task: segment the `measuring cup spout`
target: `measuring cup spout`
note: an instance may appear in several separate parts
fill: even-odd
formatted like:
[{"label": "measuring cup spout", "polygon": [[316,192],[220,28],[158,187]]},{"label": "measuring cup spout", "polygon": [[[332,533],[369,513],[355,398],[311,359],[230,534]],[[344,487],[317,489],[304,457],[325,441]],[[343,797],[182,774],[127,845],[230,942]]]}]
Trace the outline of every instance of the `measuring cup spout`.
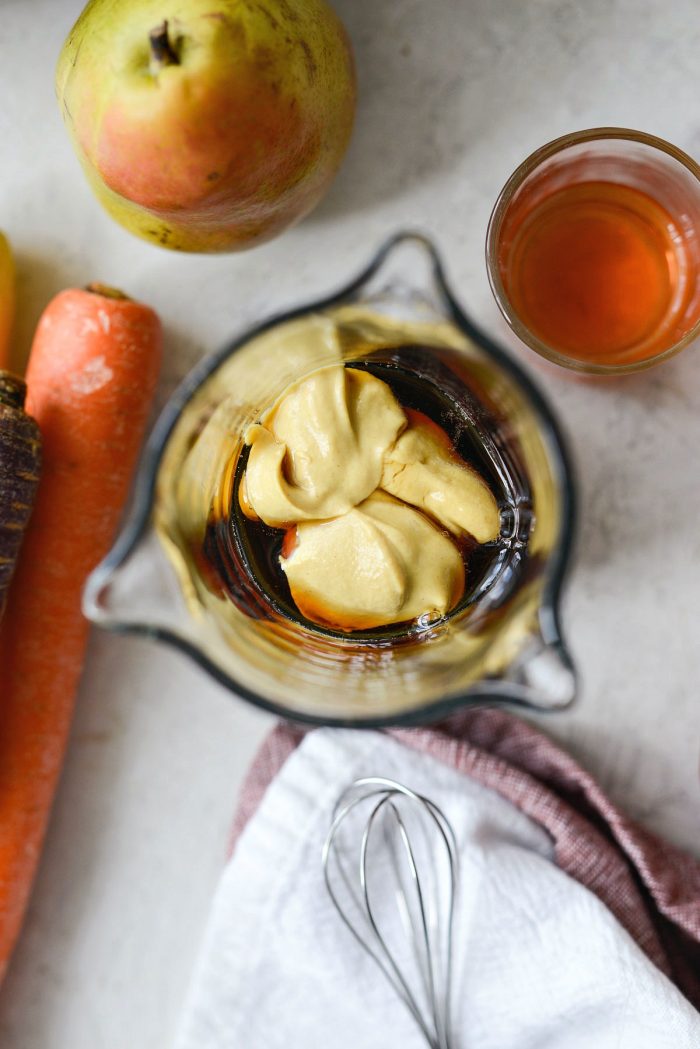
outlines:
[{"label": "measuring cup spout", "polygon": [[346,290],[350,301],[360,301],[381,311],[384,304],[391,304],[391,312],[395,313],[398,302],[406,315],[416,319],[436,320],[450,313],[450,297],[440,257],[430,237],[418,230],[403,230],[388,239],[368,267]]},{"label": "measuring cup spout", "polygon": [[119,631],[159,634],[166,631],[182,635],[190,633],[189,626],[190,619],[177,578],[154,531],[148,528],[136,543],[128,548],[122,556],[118,546],[111,555],[95,569],[87,581],[83,596],[83,612],[88,619],[102,626]]},{"label": "measuring cup spout", "polygon": [[516,698],[524,704],[534,709],[557,711],[564,709],[571,705],[576,696],[577,681],[574,667],[561,639],[547,640],[539,632],[531,640],[525,648],[517,663],[506,675],[506,680],[512,683],[517,694]]}]

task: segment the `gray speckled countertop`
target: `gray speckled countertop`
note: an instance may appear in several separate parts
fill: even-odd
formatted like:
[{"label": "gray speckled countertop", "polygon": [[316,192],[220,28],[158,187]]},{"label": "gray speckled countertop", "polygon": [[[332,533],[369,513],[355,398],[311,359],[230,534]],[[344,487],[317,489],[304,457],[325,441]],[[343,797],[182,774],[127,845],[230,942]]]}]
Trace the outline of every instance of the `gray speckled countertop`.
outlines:
[{"label": "gray speckled countertop", "polygon": [[[510,170],[534,147],[568,130],[602,124],[638,126],[700,155],[697,94],[700,17],[695,0],[394,0],[335,0],[356,44],[361,96],[357,132],[341,175],[318,211],[299,228],[249,255],[211,258],[173,256],[132,239],[105,216],[89,193],[60,123],[52,86],[54,60],[83,0],[3,0],[0,22],[1,140],[0,221],[18,250],[21,280],[19,339],[26,346],[43,304],[57,289],[94,278],[121,286],[154,305],[166,322],[168,353],[161,400],[193,362],[254,319],[337,286],[363,264],[382,237],[400,226],[419,225],[437,236],[453,283],[470,313],[516,354],[524,353],[505,327],[489,294],[483,261],[483,239],[491,204]],[[67,765],[24,938],[0,998],[0,1042],[4,1049],[158,1049],[168,1044],[221,863],[239,782],[271,719],[232,699],[180,656],[153,645],[94,632]],[[546,727],[595,772],[611,795],[646,825],[700,855],[700,702],[700,350],[692,349],[660,369],[603,385],[577,381],[527,360],[555,404],[570,437],[579,471],[582,516],[577,558],[564,606],[566,631],[583,680],[577,707],[546,720]]]}]

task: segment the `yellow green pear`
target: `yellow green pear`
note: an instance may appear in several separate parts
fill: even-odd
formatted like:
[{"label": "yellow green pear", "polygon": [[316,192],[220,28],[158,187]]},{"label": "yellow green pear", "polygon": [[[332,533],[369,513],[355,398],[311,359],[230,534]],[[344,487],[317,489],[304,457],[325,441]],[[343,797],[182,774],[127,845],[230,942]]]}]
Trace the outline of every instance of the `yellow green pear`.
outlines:
[{"label": "yellow green pear", "polygon": [[342,24],[324,0],[110,0],[90,0],[66,40],[57,67],[57,93],[66,125],[93,190],[111,215],[134,234],[171,249],[198,252],[236,251],[270,239],[311,211],[332,181],[350,139],[355,109],[355,82],[352,52]]}]

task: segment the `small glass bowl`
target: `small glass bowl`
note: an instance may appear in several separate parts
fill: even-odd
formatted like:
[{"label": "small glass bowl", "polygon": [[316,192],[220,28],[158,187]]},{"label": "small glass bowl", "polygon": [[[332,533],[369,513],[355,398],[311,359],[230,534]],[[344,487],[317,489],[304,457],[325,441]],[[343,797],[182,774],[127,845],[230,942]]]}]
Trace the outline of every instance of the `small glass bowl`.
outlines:
[{"label": "small glass bowl", "polygon": [[[658,137],[626,128],[600,127],[567,134],[542,146],[525,159],[512,174],[499,194],[490,218],[486,240],[486,266],[491,289],[500,311],[515,334],[534,351],[551,362],[586,374],[617,375],[645,370],[679,352],[700,336],[700,166],[680,149]],[[524,322],[514,307],[502,280],[506,234],[509,226],[523,217],[554,191],[577,183],[597,180],[622,184],[645,192],[671,214],[684,239],[684,245],[693,262],[692,286],[685,289],[684,311],[668,334],[667,342],[647,357],[612,363],[576,358],[541,340]]]}]

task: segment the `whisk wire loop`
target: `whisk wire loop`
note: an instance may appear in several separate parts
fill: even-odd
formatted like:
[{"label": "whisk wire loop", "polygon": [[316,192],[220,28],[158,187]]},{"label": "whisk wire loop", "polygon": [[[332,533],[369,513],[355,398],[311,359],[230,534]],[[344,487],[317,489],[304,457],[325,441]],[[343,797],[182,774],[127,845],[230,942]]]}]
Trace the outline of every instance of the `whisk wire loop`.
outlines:
[{"label": "whisk wire loop", "polygon": [[[322,851],[323,878],[335,909],[360,946],[369,954],[413,1017],[431,1049],[453,1049],[450,1025],[454,901],[457,883],[457,846],[455,832],[442,810],[428,798],[395,781],[381,777],[364,777],[351,784],[339,797]],[[409,967],[396,954],[385,930],[387,915],[380,909],[386,903],[373,895],[378,872],[393,879],[396,910],[409,948]],[[385,861],[383,866],[375,867],[380,859]]]},{"label": "whisk wire loop", "polygon": [[[348,929],[363,949],[371,956],[395,991],[411,1012],[427,1039],[431,1037],[430,1033],[408,987],[390,957],[388,963],[371,945],[349,918],[334,889],[330,873],[330,861],[332,849],[338,829],[346,817],[359,805],[366,800],[366,796],[359,796],[337,812],[323,847],[322,858],[325,884],[337,912]],[[362,899],[351,879],[347,866],[336,856],[338,873],[349,896],[355,905],[359,914],[362,914]],[[387,955],[381,935],[375,925],[373,931],[380,949]]]}]

